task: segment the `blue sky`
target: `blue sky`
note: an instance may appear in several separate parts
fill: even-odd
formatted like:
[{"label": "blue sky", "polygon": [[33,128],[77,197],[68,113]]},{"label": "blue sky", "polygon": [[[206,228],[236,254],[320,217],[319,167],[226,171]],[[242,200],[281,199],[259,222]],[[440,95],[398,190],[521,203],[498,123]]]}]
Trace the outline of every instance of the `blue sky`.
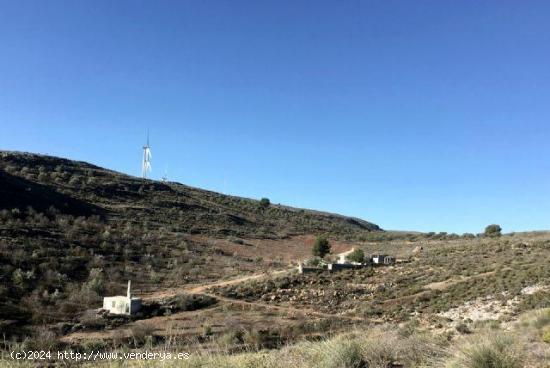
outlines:
[{"label": "blue sky", "polygon": [[479,232],[489,223],[500,223],[506,232],[550,228],[550,67],[550,3],[541,1],[170,1],[0,1],[0,148],[43,153],[83,160],[137,176],[140,171],[141,148],[149,128],[153,155],[153,178],[160,178],[166,169],[169,179],[199,187],[252,198],[269,197],[273,202],[358,216],[388,229],[459,232]]}]

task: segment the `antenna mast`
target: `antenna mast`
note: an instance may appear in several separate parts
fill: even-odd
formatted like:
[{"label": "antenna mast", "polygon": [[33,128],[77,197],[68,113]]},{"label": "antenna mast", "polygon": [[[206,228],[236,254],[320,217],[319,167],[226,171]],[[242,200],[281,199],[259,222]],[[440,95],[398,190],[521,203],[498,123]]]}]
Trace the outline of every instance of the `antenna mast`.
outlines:
[{"label": "antenna mast", "polygon": [[147,178],[147,173],[151,171],[152,170],[151,161],[152,156],[151,153],[151,149],[149,143],[149,132],[147,132],[147,142],[145,146],[143,146],[142,170],[142,178],[145,179]]}]

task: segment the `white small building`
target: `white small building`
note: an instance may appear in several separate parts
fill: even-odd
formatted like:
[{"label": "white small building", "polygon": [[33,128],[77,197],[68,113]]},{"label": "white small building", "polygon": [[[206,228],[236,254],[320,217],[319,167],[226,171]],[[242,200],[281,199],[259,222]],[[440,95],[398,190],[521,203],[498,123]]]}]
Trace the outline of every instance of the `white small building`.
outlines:
[{"label": "white small building", "polygon": [[130,315],[135,313],[140,310],[141,306],[141,298],[131,297],[131,282],[129,279],[127,290],[127,296],[122,296],[104,297],[103,304],[103,309],[109,311],[110,314],[126,315]]},{"label": "white small building", "polygon": [[390,256],[381,254],[377,255],[373,255],[372,258],[372,262],[375,264],[385,264],[387,265],[396,263],[395,262],[395,257]]}]

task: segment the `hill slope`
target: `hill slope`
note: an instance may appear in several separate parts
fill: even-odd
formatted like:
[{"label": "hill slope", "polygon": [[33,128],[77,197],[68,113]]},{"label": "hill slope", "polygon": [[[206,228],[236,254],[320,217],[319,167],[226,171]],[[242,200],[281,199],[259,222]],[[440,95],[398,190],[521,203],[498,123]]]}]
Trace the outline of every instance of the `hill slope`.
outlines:
[{"label": "hill slope", "polygon": [[0,318],[6,325],[27,323],[29,314],[35,323],[46,323],[65,320],[81,310],[98,304],[102,295],[120,292],[125,280],[132,279],[138,288],[154,288],[225,277],[283,265],[283,254],[304,246],[307,236],[324,233],[334,238],[358,238],[372,231],[381,231],[378,226],[362,220],[333,214],[276,205],[262,206],[259,201],[224,195],[175,183],[164,183],[136,178],[82,162],[28,153],[0,152],[0,286]]},{"label": "hill slope", "polygon": [[[47,156],[23,153],[1,152],[0,168],[19,177],[18,188],[27,188],[38,183],[47,189],[59,192],[73,198],[67,198],[68,203],[77,199],[102,208],[112,215],[153,216],[161,221],[165,217],[170,217],[176,210],[179,218],[178,230],[194,233],[229,234],[251,237],[284,237],[298,234],[324,232],[341,235],[352,234],[359,232],[381,230],[378,226],[363,220],[334,214],[275,205],[263,209],[258,201],[250,199],[219,194],[214,192],[194,188],[178,183],[164,183],[136,178],[85,163]],[[17,207],[14,203],[0,203],[5,208],[10,206]],[[52,197],[52,205],[59,208],[59,203]],[[29,201],[21,200],[20,205],[27,206]],[[0,179],[4,187],[4,174]],[[23,182],[21,178],[25,178],[28,182]],[[85,210],[82,214],[90,215]],[[68,207],[75,207],[73,203]],[[35,202],[42,204],[41,200]]]}]

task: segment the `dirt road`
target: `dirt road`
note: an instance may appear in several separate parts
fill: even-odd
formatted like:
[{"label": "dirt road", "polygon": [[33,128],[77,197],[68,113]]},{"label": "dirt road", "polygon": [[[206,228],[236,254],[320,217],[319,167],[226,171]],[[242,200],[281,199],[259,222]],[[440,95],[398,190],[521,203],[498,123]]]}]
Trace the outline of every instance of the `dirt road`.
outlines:
[{"label": "dirt road", "polygon": [[232,279],[197,285],[163,290],[142,296],[144,300],[157,300],[183,293],[194,294],[199,294],[209,296],[223,302],[252,307],[257,307],[285,312],[329,318],[339,318],[352,320],[363,321],[363,318],[325,313],[305,308],[297,308],[289,306],[284,306],[267,303],[246,301],[241,299],[233,299],[209,292],[208,289],[215,287],[220,287],[238,284],[244,282],[254,280],[258,280],[269,277],[278,276],[291,272],[291,270],[280,270],[255,274]]},{"label": "dirt road", "polygon": [[228,280],[217,281],[209,283],[194,285],[187,285],[175,288],[161,290],[150,293],[146,293],[142,295],[142,300],[158,300],[184,293],[195,294],[204,294],[204,291],[213,287],[221,287],[240,283],[253,280],[257,280],[269,277],[282,275],[291,272],[291,270],[277,270],[279,271],[264,272],[240,277]]}]

